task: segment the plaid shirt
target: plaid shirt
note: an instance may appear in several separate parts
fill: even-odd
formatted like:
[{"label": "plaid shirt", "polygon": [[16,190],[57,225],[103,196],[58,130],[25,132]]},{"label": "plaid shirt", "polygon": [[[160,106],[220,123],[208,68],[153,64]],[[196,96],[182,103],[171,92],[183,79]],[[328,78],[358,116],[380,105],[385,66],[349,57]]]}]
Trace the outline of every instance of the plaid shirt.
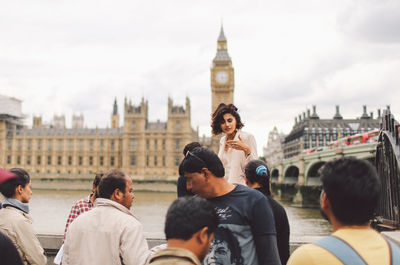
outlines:
[{"label": "plaid shirt", "polygon": [[93,206],[93,204],[90,199],[91,195],[88,195],[88,197],[80,200],[75,203],[73,207],[72,207],[68,218],[67,221],[64,234],[64,238],[63,241],[65,240],[67,231],[70,224],[81,214],[90,210]]}]

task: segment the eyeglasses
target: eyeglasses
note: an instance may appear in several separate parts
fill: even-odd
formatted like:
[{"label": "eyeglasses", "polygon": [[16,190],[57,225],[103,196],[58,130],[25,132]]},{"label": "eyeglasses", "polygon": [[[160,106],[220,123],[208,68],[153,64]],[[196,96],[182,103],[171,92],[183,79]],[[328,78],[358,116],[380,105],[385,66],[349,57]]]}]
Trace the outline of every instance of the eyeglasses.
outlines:
[{"label": "eyeglasses", "polygon": [[202,159],[196,155],[189,151],[187,151],[185,157],[186,158],[188,158],[188,156],[192,156],[193,157],[199,161],[203,164],[206,165],[206,164],[203,159]]}]

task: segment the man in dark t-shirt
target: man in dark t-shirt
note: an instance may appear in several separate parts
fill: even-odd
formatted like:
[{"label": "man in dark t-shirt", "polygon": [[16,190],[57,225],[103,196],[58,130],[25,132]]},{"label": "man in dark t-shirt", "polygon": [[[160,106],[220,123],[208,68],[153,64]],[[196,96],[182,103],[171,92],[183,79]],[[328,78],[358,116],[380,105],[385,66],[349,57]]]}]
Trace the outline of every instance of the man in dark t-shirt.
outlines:
[{"label": "man in dark t-shirt", "polygon": [[216,264],[280,264],[279,254],[277,248],[274,219],[270,204],[263,194],[257,191],[241,185],[234,185],[227,182],[224,177],[225,173],[222,163],[216,154],[210,150],[202,147],[197,147],[187,153],[179,168],[184,172],[187,183],[187,188],[199,196],[208,199],[214,206],[219,218],[219,225],[215,232],[215,239],[209,253],[203,263],[207,265]]}]

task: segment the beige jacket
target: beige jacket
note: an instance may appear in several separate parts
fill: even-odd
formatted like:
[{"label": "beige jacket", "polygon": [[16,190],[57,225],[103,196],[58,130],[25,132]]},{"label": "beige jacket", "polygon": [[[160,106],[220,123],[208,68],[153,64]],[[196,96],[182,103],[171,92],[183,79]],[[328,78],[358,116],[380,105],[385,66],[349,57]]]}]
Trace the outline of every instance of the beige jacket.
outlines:
[{"label": "beige jacket", "polygon": [[157,265],[193,265],[191,264],[197,265],[201,265],[201,263],[197,257],[190,251],[185,249],[177,248],[167,248],[158,252],[153,256],[151,258],[148,264]]},{"label": "beige jacket", "polygon": [[64,246],[64,251],[62,261],[62,265],[91,265],[89,264],[126,265],[141,265],[145,264],[150,254],[147,243],[144,236],[142,226],[130,210],[124,206],[114,201],[107,199],[99,198],[95,201],[93,209],[80,215],[69,226]]},{"label": "beige jacket", "polygon": [[226,135],[221,138],[218,156],[221,160],[224,166],[225,170],[225,177],[229,183],[240,184],[245,185],[244,174],[245,166],[249,161],[254,159],[258,159],[256,142],[254,136],[251,134],[240,130],[235,134],[234,140],[239,140],[239,134],[242,141],[248,145],[251,151],[250,156],[246,157],[243,151],[230,148],[226,151],[225,150]]},{"label": "beige jacket", "polygon": [[29,215],[18,209],[10,206],[8,206],[0,210],[0,231],[7,235],[11,239],[15,245],[25,264],[38,265],[45,265],[47,261],[44,251],[39,242],[33,229],[32,220]]}]

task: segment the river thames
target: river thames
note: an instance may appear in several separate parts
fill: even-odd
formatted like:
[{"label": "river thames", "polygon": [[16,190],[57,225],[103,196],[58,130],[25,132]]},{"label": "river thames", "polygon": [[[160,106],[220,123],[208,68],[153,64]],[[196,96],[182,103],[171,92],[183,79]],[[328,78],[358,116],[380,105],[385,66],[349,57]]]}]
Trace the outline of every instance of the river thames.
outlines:
[{"label": "river thames", "polygon": [[[90,192],[78,191],[56,191],[34,190],[30,203],[30,214],[33,219],[33,224],[37,233],[42,234],[63,234],[67,218],[70,210],[74,202],[88,195]],[[170,204],[176,199],[176,193],[139,192],[135,192],[135,198],[131,209],[141,222],[143,226],[146,238],[164,238],[163,228],[166,213]],[[330,226],[326,220],[322,219],[318,209],[301,208],[293,207],[284,202],[281,202],[285,208],[288,216],[291,230],[290,240],[293,242],[308,241],[312,241],[318,237],[329,234],[331,230]]]}]

